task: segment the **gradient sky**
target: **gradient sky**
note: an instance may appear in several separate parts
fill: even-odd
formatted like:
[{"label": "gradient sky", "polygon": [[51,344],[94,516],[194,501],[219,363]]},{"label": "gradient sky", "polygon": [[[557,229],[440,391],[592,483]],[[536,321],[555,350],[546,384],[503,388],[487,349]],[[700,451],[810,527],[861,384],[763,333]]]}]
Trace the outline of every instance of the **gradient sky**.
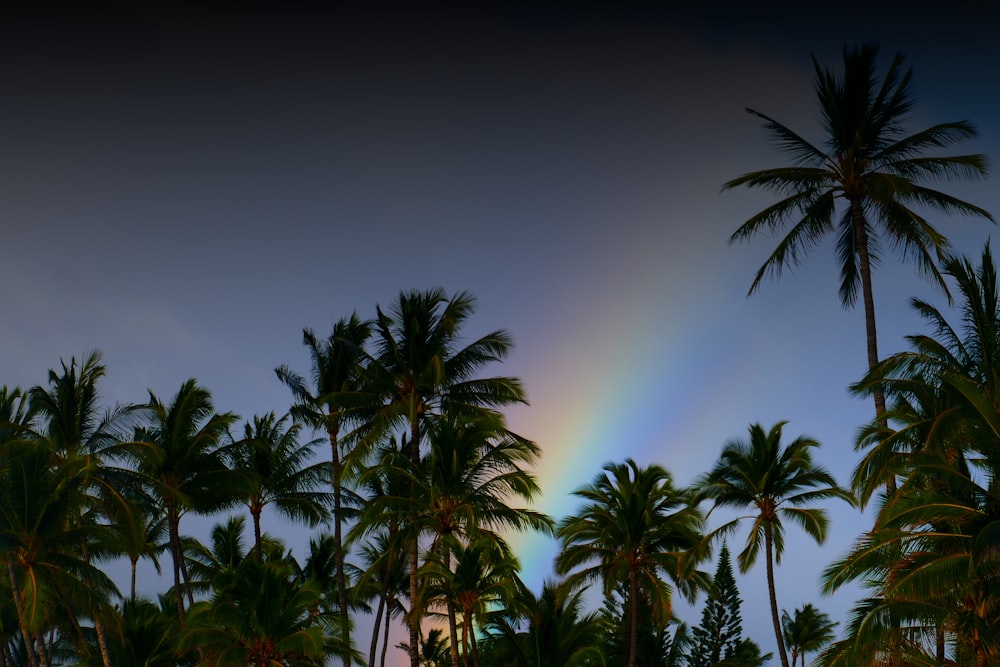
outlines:
[{"label": "gradient sky", "polygon": [[[213,392],[218,408],[248,416],[289,407],[290,396],[272,372],[281,363],[307,371],[301,329],[328,332],[333,321],[354,311],[368,317],[406,288],[469,290],[479,298],[469,336],[505,327],[516,338],[516,352],[494,372],[522,377],[532,405],[510,412],[512,427],[542,445],[540,508],[560,519],[577,506],[570,494],[613,459],[664,464],[683,485],[711,467],[725,441],[744,437],[749,423],[788,420],[786,438],[809,434],[824,444],[817,456],[844,483],[855,464],[854,435],[873,409],[846,390],[865,370],[863,313],[841,309],[831,244],[817,248],[802,266],[745,298],[750,282],[775,240],[728,246],[734,228],[770,201],[767,194],[719,191],[722,183],[747,171],[784,163],[745,108],[754,107],[819,140],[809,54],[838,69],[843,43],[880,42],[883,68],[899,49],[914,69],[917,98],[911,128],[966,118],[977,123],[981,137],[960,150],[1000,156],[994,12],[953,1],[946,17],[872,10],[820,17],[788,6],[673,10],[509,7],[335,12],[197,12],[163,6],[157,15],[118,12],[10,17],[0,27],[0,212],[0,384],[32,386],[62,359],[102,349],[109,372],[102,390],[107,401],[143,401],[148,388],[166,399],[193,375]],[[832,533],[824,548],[791,536],[778,577],[779,604],[787,610],[811,601],[843,624],[857,590],[824,599],[818,592],[819,572],[871,523],[855,511],[831,505]],[[903,335],[921,330],[907,300],[941,298],[888,250],[875,278],[881,353],[904,350]],[[740,578],[746,635],[773,651],[762,568]],[[515,537],[526,579],[537,588],[550,572],[555,545],[545,537]],[[978,253],[994,229],[985,222],[933,217],[961,253]],[[997,186],[988,182],[946,187],[1000,215]],[[274,523],[269,528],[302,552],[305,533]],[[700,621],[700,604],[677,611],[691,625]],[[167,586],[147,579],[148,591]]]}]

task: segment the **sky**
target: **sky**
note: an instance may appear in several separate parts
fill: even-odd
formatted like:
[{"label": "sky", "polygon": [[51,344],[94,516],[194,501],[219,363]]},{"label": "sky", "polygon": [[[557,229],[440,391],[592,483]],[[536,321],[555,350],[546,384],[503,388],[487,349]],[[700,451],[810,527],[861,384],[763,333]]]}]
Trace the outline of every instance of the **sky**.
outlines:
[{"label": "sky", "polygon": [[[74,10],[57,16],[9,15],[0,27],[0,301],[0,384],[35,386],[63,359],[101,349],[108,372],[101,389],[107,403],[171,396],[191,376],[212,391],[217,408],[249,416],[287,409],[292,398],[272,370],[282,364],[307,372],[302,328],[328,333],[334,321],[355,311],[367,318],[408,289],[468,290],[478,298],[468,340],[501,327],[513,335],[517,349],[493,373],[521,377],[531,405],[509,411],[510,427],[541,445],[539,508],[558,519],[575,510],[573,490],[590,482],[610,460],[662,464],[682,486],[711,468],[725,442],[746,436],[748,424],[787,421],[786,440],[808,434],[823,443],[815,457],[845,484],[857,459],[853,441],[873,409],[846,389],[865,371],[863,313],[841,308],[830,242],[747,299],[748,285],[776,239],[729,245],[729,234],[771,201],[766,193],[720,190],[723,183],[748,171],[785,164],[746,107],[758,109],[819,142],[811,57],[837,70],[844,44],[880,43],[882,72],[898,50],[913,69],[917,101],[908,124],[913,131],[939,122],[972,119],[981,134],[956,150],[1000,156],[995,73],[1000,65],[993,12],[959,0],[943,18],[895,3],[822,17],[791,4],[676,9],[641,6],[490,4],[281,9],[253,3],[239,13],[171,6]],[[855,510],[831,503],[832,532],[822,548],[791,530],[777,580],[779,605],[787,610],[811,601],[843,625],[857,589],[822,598],[818,576],[871,522]],[[914,295],[945,305],[941,295],[888,249],[874,279],[881,354],[904,350],[904,335],[923,331],[908,302]],[[774,651],[762,567],[740,576],[745,634]],[[556,544],[547,537],[513,536],[527,581],[537,589],[550,573]],[[961,254],[977,255],[995,229],[988,222],[931,216]],[[995,183],[946,184],[942,188],[1000,215]],[[308,534],[276,522],[268,528],[301,552]],[[676,611],[692,626],[700,620],[700,603]],[[145,578],[149,591],[162,590],[156,577]]]}]

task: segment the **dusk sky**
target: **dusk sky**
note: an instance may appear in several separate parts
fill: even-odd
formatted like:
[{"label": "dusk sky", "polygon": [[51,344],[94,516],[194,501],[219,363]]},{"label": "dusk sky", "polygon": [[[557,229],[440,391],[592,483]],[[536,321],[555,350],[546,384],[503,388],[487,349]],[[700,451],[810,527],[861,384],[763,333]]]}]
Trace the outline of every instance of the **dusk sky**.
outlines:
[{"label": "dusk sky", "polygon": [[[800,267],[745,298],[751,279],[777,240],[728,245],[737,226],[773,200],[765,193],[720,190],[723,183],[748,171],[785,164],[745,106],[761,110],[820,142],[810,55],[839,71],[843,45],[879,42],[882,73],[898,49],[913,68],[916,97],[910,129],[966,118],[976,123],[981,137],[955,149],[1000,158],[997,16],[968,2],[949,2],[947,14],[845,11],[828,16],[765,8],[695,10],[497,7],[313,12],[202,13],[163,6],[159,14],[118,12],[7,17],[0,27],[0,361],[0,385],[36,386],[63,359],[101,349],[109,373],[102,388],[106,402],[146,400],[148,388],[166,400],[191,376],[212,391],[217,407],[244,416],[287,410],[292,397],[273,372],[281,364],[307,372],[302,328],[326,335],[334,321],[355,311],[367,318],[408,289],[470,290],[479,300],[468,336],[506,328],[517,342],[509,361],[489,371],[523,378],[531,406],[509,412],[511,427],[541,445],[539,508],[560,519],[576,507],[571,491],[591,481],[604,463],[626,458],[665,465],[682,485],[710,468],[727,440],[745,437],[749,423],[787,420],[786,441],[805,433],[823,443],[816,456],[845,485],[858,456],[853,450],[857,430],[872,414],[871,403],[847,392],[865,371],[863,312],[840,307],[832,245],[823,243]],[[832,530],[826,546],[817,547],[792,528],[778,575],[778,605],[789,610],[811,601],[842,624],[858,590],[821,598],[818,576],[872,521],[851,508],[831,504]],[[907,302],[913,295],[943,304],[942,296],[887,248],[874,279],[881,355],[905,349],[904,335],[923,331]],[[739,579],[746,635],[774,651],[762,564]],[[537,589],[550,573],[556,544],[546,537],[515,536],[526,580]],[[987,222],[929,215],[962,254],[978,254],[995,228]],[[993,181],[939,186],[1000,215],[999,189]],[[307,533],[273,521],[266,527],[302,554]],[[676,610],[691,625],[699,622],[701,602]],[[147,579],[148,593],[168,584]]]}]

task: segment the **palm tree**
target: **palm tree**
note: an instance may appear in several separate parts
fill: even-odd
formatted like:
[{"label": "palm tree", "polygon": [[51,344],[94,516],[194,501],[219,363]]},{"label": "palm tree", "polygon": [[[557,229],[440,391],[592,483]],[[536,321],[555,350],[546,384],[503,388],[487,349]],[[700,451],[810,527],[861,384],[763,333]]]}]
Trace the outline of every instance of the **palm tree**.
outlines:
[{"label": "palm tree", "polygon": [[[91,473],[85,476],[86,486],[81,488],[75,515],[66,517],[69,524],[98,523],[103,519],[135,521],[135,517],[126,516],[135,508],[126,495],[132,487],[132,477],[129,471],[114,467],[110,463],[127,455],[126,433],[141,414],[141,405],[119,405],[101,414],[98,383],[105,373],[100,354],[93,351],[79,363],[75,357],[68,363],[61,361],[61,372],[50,368],[48,387],[36,386],[30,390],[31,412],[37,423],[38,434],[52,446],[56,462],[80,459],[81,464],[91,468]],[[109,650],[104,619],[98,615],[93,618],[99,649],[104,667],[109,667]],[[101,555],[94,551],[105,548],[95,544],[81,543],[80,549],[85,560],[89,561]]]},{"label": "palm tree", "polygon": [[[854,388],[865,393],[879,386],[893,401],[886,428],[871,425],[863,432],[860,446],[874,444],[865,460],[878,462],[855,471],[855,485],[862,488],[870,472],[902,479],[898,493],[883,501],[872,530],[860,538],[850,554],[827,569],[825,586],[831,590],[857,578],[873,589],[872,599],[856,606],[849,642],[837,649],[850,656],[886,644],[883,619],[888,613],[913,636],[934,634],[938,660],[944,660],[946,634],[961,639],[981,665],[1000,653],[1000,645],[991,638],[1000,635],[1000,597],[995,589],[997,562],[993,537],[1000,528],[1000,487],[996,482],[1000,469],[1000,426],[995,407],[1000,396],[1000,286],[989,245],[985,245],[979,267],[966,258],[948,258],[944,264],[945,273],[955,279],[961,295],[961,326],[952,326],[943,312],[916,298],[911,303],[930,326],[933,334],[908,336],[912,349],[886,358]],[[922,646],[911,649],[923,655]]]},{"label": "palm tree", "polygon": [[81,545],[95,543],[104,527],[88,522],[77,522],[83,490],[89,486],[93,468],[80,457],[59,460],[55,447],[47,440],[9,442],[0,460],[0,563],[5,567],[21,634],[25,641],[27,662],[32,667],[48,667],[56,628],[62,619],[81,649],[83,633],[77,616],[81,612],[95,619],[112,617],[109,600],[121,597],[113,582],[82,553]]},{"label": "palm tree", "polygon": [[[456,615],[453,610],[461,615],[463,631],[461,641],[463,663],[467,665],[471,663],[476,667],[480,665],[479,653],[475,633],[475,622],[481,623],[489,607],[503,604],[512,594],[512,581],[520,566],[516,558],[505,545],[488,534],[470,539],[467,544],[452,537],[443,544],[438,555],[432,555],[427,564],[426,571],[430,580],[429,598],[440,600],[447,608],[453,643],[457,639],[454,620]],[[452,650],[452,665],[458,665],[457,645]]]},{"label": "palm tree", "polygon": [[[904,69],[902,54],[897,54],[880,83],[876,72],[877,46],[868,44],[843,52],[844,72],[843,80],[814,60],[815,83],[824,133],[824,145],[818,147],[773,118],[753,109],[747,111],[761,119],[768,134],[791,160],[792,165],[747,173],[724,184],[724,190],[744,186],[772,191],[781,199],[744,222],[729,241],[750,239],[762,232],[787,232],[754,277],[749,293],[755,291],[765,276],[797,264],[803,255],[829,234],[836,233],[836,251],[840,269],[840,300],[846,308],[855,304],[860,286],[865,312],[868,366],[873,369],[879,362],[872,281],[872,269],[880,260],[880,236],[947,291],[934,260],[948,249],[948,240],[912,206],[994,220],[987,211],[924,185],[919,181],[981,178],[987,175],[987,158],[982,155],[939,155],[935,151],[976,135],[974,126],[966,121],[938,124],[908,135],[904,123],[913,103],[910,69]],[[877,419],[885,410],[885,398],[877,389],[873,394]]]},{"label": "palm tree", "polygon": [[377,593],[378,601],[369,652],[369,667],[374,667],[380,626],[384,613],[385,619],[381,663],[384,667],[389,641],[389,630],[391,618],[400,614],[404,610],[399,601],[408,589],[409,576],[405,569],[407,551],[411,542],[401,533],[402,521],[400,517],[370,521],[372,504],[387,502],[379,499],[408,497],[410,478],[408,468],[393,463],[405,459],[395,441],[388,441],[381,446],[375,463],[362,478],[364,496],[359,503],[362,508],[361,523],[378,523],[377,532],[368,535],[360,550],[366,566],[356,576],[359,595],[369,598]]},{"label": "palm tree", "polygon": [[237,502],[233,474],[226,466],[220,450],[226,443],[230,426],[238,419],[233,413],[216,413],[209,392],[191,379],[183,384],[169,404],[165,404],[151,392],[148,405],[150,424],[137,432],[137,445],[132,449],[137,471],[149,489],[150,494],[158,498],[163,508],[168,524],[168,535],[174,575],[174,592],[179,620],[183,623],[185,613],[183,595],[186,588],[190,605],[194,603],[193,592],[189,589],[180,533],[180,519],[185,512],[208,514],[233,505]]},{"label": "palm tree", "polygon": [[[540,595],[536,596],[515,573],[511,578],[513,593],[506,605],[488,615],[487,627],[490,632],[489,645],[496,648],[503,646],[517,658],[517,664],[532,665],[539,667],[578,667],[604,663],[599,643],[603,630],[599,613],[584,611],[583,596],[587,588],[572,588],[564,582],[545,581]],[[683,651],[682,640],[677,646]]]},{"label": "palm tree", "polygon": [[774,565],[779,564],[784,550],[784,518],[796,523],[820,545],[825,541],[829,521],[824,510],[805,506],[830,498],[840,498],[853,505],[853,496],[839,487],[827,471],[813,462],[810,450],[819,446],[818,442],[802,435],[786,446],[781,445],[782,430],[786,422],[779,422],[767,432],[759,423],[749,426],[749,441],[731,441],[724,448],[714,468],[700,479],[697,485],[701,497],[713,500],[715,508],[751,509],[752,513],[732,520],[714,531],[714,535],[722,535],[732,531],[741,521],[749,519],[752,523],[745,548],[737,557],[740,571],[745,573],[755,564],[763,544],[773,626],[782,666],[789,667],[779,619],[774,578]]},{"label": "palm tree", "polygon": [[810,652],[817,652],[834,639],[834,629],[838,623],[831,621],[828,615],[820,611],[811,604],[807,603],[803,607],[795,609],[793,614],[789,614],[787,610],[782,611],[782,622],[783,636],[786,644],[792,655],[791,667],[796,667],[798,657],[802,656],[802,667],[806,666],[805,653]]},{"label": "palm tree", "polygon": [[303,343],[308,348],[312,364],[310,374],[311,384],[285,365],[275,369],[278,378],[290,388],[297,403],[291,411],[296,420],[302,421],[317,429],[323,429],[329,438],[331,453],[330,479],[333,493],[334,540],[337,549],[336,578],[340,618],[345,639],[350,644],[350,631],[343,537],[343,471],[341,431],[348,419],[348,411],[366,407],[367,395],[359,391],[359,364],[365,356],[363,347],[371,334],[371,325],[352,314],[351,318],[344,318],[335,323],[330,337],[321,342],[309,328],[303,330]]},{"label": "palm tree", "polygon": [[155,513],[156,509],[152,503],[142,498],[132,498],[125,510],[113,515],[109,524],[110,532],[103,546],[113,556],[123,555],[128,558],[130,565],[130,600],[134,602],[136,598],[136,582],[138,561],[143,557],[151,560],[157,573],[161,571],[158,557],[170,547],[166,540],[168,531],[166,517]]},{"label": "palm tree", "polygon": [[[477,415],[448,414],[430,419],[428,425],[430,450],[415,471],[408,457],[401,452],[386,457],[384,465],[389,468],[370,473],[409,480],[403,496],[378,496],[372,499],[354,532],[359,536],[384,526],[394,525],[415,544],[423,536],[430,536],[429,553],[434,556],[441,555],[451,537],[467,539],[474,535],[489,537],[498,544],[503,542],[498,531],[503,529],[552,531],[552,522],[546,515],[530,509],[514,507],[509,504],[512,498],[531,502],[540,490],[534,476],[526,468],[534,463],[540,451],[536,444],[506,430],[501,415],[486,412]],[[411,617],[423,598],[419,591],[414,595],[411,581]],[[452,651],[457,651],[458,645],[453,631],[451,639]],[[454,608],[449,606],[450,625],[454,626]]]},{"label": "palm tree", "polygon": [[312,614],[319,601],[319,592],[311,582],[292,581],[293,570],[286,561],[258,563],[254,558],[246,558],[235,569],[222,571],[215,580],[215,592],[212,599],[198,603],[192,610],[178,643],[181,650],[199,650],[205,657],[200,663],[219,667],[238,666],[267,667],[280,664],[289,667],[312,667],[323,664],[325,657],[346,652],[338,637],[327,634],[321,617]]},{"label": "palm tree", "polygon": [[329,478],[329,465],[321,463],[310,464],[317,441],[299,444],[300,424],[287,425],[288,417],[276,418],[273,412],[262,417],[256,416],[244,426],[244,438],[223,449],[225,458],[231,469],[243,475],[240,494],[252,517],[254,532],[256,558],[261,561],[261,514],[264,508],[271,505],[282,515],[290,519],[304,522],[313,527],[329,517],[330,494],[318,490]]},{"label": "palm tree", "polygon": [[685,491],[676,489],[668,472],[658,465],[642,467],[628,458],[623,464],[608,463],[590,485],[573,492],[586,502],[577,513],[566,518],[560,523],[557,534],[561,541],[561,550],[554,563],[558,574],[569,574],[570,585],[577,585],[601,578],[607,596],[620,584],[625,585],[627,611],[625,621],[628,634],[628,666],[635,667],[637,656],[640,596],[644,596],[652,605],[654,614],[664,627],[670,618],[671,590],[661,577],[668,576],[680,591],[692,600],[698,591],[707,585],[708,575],[693,569],[703,555],[695,549],[701,543],[704,517]]},{"label": "palm tree", "polygon": [[[508,405],[526,402],[520,380],[508,377],[477,378],[477,374],[488,364],[502,361],[512,348],[512,340],[507,332],[498,329],[462,347],[461,330],[473,313],[475,299],[467,292],[459,292],[449,299],[441,288],[427,291],[401,292],[393,306],[386,311],[377,306],[374,337],[374,355],[365,366],[365,383],[368,393],[382,406],[375,413],[366,415],[359,431],[365,449],[369,449],[397,428],[406,428],[410,462],[415,470],[420,467],[421,446],[427,417],[447,413],[489,413]],[[410,667],[419,667],[419,610],[411,609],[409,624]],[[414,535],[410,550],[410,601],[419,600],[419,550]]]}]

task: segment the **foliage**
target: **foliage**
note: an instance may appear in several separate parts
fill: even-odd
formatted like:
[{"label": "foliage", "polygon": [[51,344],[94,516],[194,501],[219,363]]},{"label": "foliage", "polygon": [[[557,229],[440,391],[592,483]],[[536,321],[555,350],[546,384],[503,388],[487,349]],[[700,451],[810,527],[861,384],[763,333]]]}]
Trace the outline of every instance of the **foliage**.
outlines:
[{"label": "foliage", "polygon": [[688,667],[708,667],[733,658],[742,639],[742,629],[741,602],[732,569],[727,545],[723,544],[720,554],[716,571],[703,611],[700,625],[692,630],[692,645],[687,661]]}]

